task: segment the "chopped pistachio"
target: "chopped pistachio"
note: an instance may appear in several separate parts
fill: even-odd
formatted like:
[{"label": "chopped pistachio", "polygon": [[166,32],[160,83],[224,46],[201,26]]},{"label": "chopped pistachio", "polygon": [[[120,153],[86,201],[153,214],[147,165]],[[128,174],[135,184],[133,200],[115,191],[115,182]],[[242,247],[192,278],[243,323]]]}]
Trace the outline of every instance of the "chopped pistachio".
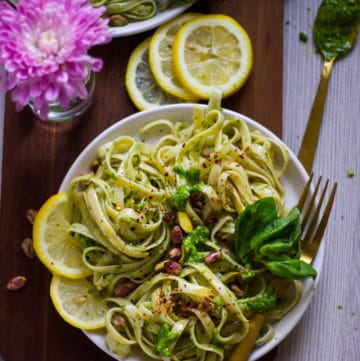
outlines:
[{"label": "chopped pistachio", "polygon": [[218,251],[214,252],[205,257],[204,261],[206,264],[210,264],[216,262],[221,259],[222,255],[221,251]]},{"label": "chopped pistachio", "polygon": [[35,220],[37,213],[37,211],[33,209],[28,209],[26,212],[26,217],[31,224],[33,224]]},{"label": "chopped pistachio", "polygon": [[21,245],[24,255],[30,259],[31,259],[35,258],[36,254],[35,254],[33,246],[33,242],[31,238],[25,238],[22,243]]},{"label": "chopped pistachio", "polygon": [[111,322],[114,327],[120,329],[126,327],[127,323],[127,322],[124,316],[123,316],[119,313],[114,313],[111,318]]},{"label": "chopped pistachio", "polygon": [[170,274],[174,274],[176,275],[180,273],[182,269],[182,267],[180,264],[180,263],[173,261],[168,261],[164,263],[164,268],[166,272]]},{"label": "chopped pistachio", "polygon": [[237,297],[243,297],[244,295],[244,293],[239,286],[240,285],[235,284],[231,284],[230,287],[230,288]]},{"label": "chopped pistachio", "polygon": [[178,221],[180,226],[186,233],[190,233],[193,229],[193,227],[191,221],[189,217],[186,212],[180,211],[177,213]]},{"label": "chopped pistachio", "polygon": [[184,235],[182,230],[180,226],[174,226],[170,234],[170,238],[173,244],[177,245],[181,244],[184,238]]},{"label": "chopped pistachio", "polygon": [[8,281],[6,288],[11,291],[16,291],[20,289],[25,285],[26,281],[26,277],[22,276],[15,276]]},{"label": "chopped pistachio", "polygon": [[173,260],[177,260],[181,258],[181,256],[182,252],[180,248],[174,247],[176,248],[172,248],[169,252],[169,258]]},{"label": "chopped pistachio", "polygon": [[117,285],[116,286],[113,291],[113,295],[117,297],[124,297],[131,293],[137,286],[135,283],[130,280],[123,280]]},{"label": "chopped pistachio", "polygon": [[115,14],[110,17],[110,26],[123,26],[128,24],[128,20],[123,16],[119,14]]}]

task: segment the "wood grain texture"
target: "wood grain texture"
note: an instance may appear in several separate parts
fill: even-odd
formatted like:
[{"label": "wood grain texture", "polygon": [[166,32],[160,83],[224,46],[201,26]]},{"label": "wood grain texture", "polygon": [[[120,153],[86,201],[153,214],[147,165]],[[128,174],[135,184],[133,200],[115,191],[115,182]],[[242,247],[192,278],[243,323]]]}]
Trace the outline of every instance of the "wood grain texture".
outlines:
[{"label": "wood grain texture", "polygon": [[[115,39],[108,45],[94,49],[94,53],[105,60],[103,71],[96,78],[96,93],[94,102],[85,118],[65,129],[43,124],[33,116],[28,108],[18,114],[7,96],[4,130],[0,229],[0,354],[8,361],[33,361],[112,360],[85,337],[82,332],[67,325],[57,314],[49,299],[49,286],[50,274],[38,261],[25,258],[20,248],[22,240],[31,235],[31,226],[25,218],[25,211],[30,208],[38,209],[49,196],[56,192],[66,172],[76,157],[90,140],[110,125],[135,111],[126,93],[124,86],[125,67],[130,53],[139,42],[152,33],[148,32],[140,35]],[[211,1],[200,1],[192,10],[207,13],[223,13],[231,15],[241,22],[249,33],[253,43],[255,59],[253,73],[243,89],[223,102],[224,107],[239,111],[257,120],[281,136],[282,121],[282,37],[283,3],[279,0],[265,1],[243,0]],[[25,275],[28,280],[26,286],[18,292],[7,292],[4,286],[13,275]],[[263,359],[272,360],[275,352]]]}]

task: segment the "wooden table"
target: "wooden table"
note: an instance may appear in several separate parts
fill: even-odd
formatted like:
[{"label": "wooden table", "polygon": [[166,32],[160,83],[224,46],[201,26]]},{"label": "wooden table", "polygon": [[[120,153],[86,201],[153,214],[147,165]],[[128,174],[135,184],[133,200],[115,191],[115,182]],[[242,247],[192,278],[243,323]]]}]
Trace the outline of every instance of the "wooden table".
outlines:
[{"label": "wooden table", "polygon": [[[150,33],[115,39],[109,44],[93,50],[105,60],[104,70],[97,76],[95,100],[87,116],[70,129],[61,131],[54,127],[41,124],[27,108],[18,114],[7,96],[3,143],[0,233],[0,353],[6,361],[111,360],[85,337],[82,332],[69,326],[58,316],[49,299],[48,291],[50,275],[38,261],[25,258],[20,248],[22,240],[31,235],[31,226],[25,218],[26,209],[39,207],[52,194],[56,192],[68,168],[85,145],[100,132],[118,120],[136,111],[129,99],[123,86],[126,62],[133,48]],[[359,46],[349,57],[336,64],[331,82],[326,118],[314,167],[315,171],[338,181],[340,185],[335,209],[327,231],[328,243],[324,268],[315,298],[303,319],[291,334],[276,350],[265,356],[262,360],[291,361],[359,360],[359,322],[360,316],[358,278],[359,237],[355,225],[360,222],[359,181],[359,121],[360,115],[359,92]],[[281,136],[294,151],[298,150],[321,69],[321,58],[315,54],[311,42],[305,44],[298,41],[299,31],[309,33],[319,0],[265,0],[207,0],[199,3],[191,9],[208,13],[227,13],[236,18],[248,31],[253,43],[255,59],[252,75],[242,90],[222,103],[225,107],[239,111],[257,120]],[[22,290],[12,293],[5,290],[7,280],[17,274],[25,275],[29,281]],[[346,168],[353,168],[357,174],[354,178],[346,177]]]}]

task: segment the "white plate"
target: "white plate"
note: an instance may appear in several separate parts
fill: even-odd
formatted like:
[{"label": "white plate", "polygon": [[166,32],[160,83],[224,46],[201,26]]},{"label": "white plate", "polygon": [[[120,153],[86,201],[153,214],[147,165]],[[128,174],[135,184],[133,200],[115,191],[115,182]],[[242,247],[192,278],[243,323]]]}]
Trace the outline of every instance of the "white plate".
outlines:
[{"label": "white plate", "polygon": [[[110,27],[110,31],[113,37],[123,37],[132,35],[144,32],[153,29],[170,20],[174,18],[187,10],[196,0],[189,4],[173,4],[163,11],[159,11],[156,15],[151,18],[145,20],[139,21],[130,21],[127,25],[115,27]],[[16,7],[18,0],[8,0]],[[160,6],[166,3],[166,0],[159,0],[158,2]]]},{"label": "white plate", "polygon": [[[97,156],[97,150],[104,143],[121,135],[138,136],[138,130],[148,122],[161,118],[166,118],[175,121],[191,119],[193,107],[206,107],[206,105],[192,104],[177,104],[173,105],[164,106],[134,114],[114,124],[99,135],[86,147],[75,161],[65,177],[60,187],[60,191],[66,191],[68,185],[73,178],[81,174]],[[275,337],[269,342],[253,351],[248,361],[254,361],[266,354],[283,340],[299,321],[309,305],[318,279],[323,261],[324,253],[324,248],[322,243],[313,264],[319,274],[316,280],[308,279],[304,281],[302,297],[296,307],[283,319],[274,325],[275,333]],[[292,151],[289,149],[290,157],[290,161],[286,171],[282,177],[281,181],[285,189],[286,195],[286,206],[291,207],[296,204],[302,189],[308,177],[306,172]],[[225,116],[233,116],[242,118],[248,125],[252,129],[257,129],[268,136],[282,142],[279,138],[263,126],[247,117],[232,111],[224,109]],[[114,354],[107,348],[103,334],[98,332],[86,332],[85,333],[87,337],[105,352],[117,360],[122,360],[120,357]],[[126,361],[145,361],[150,359],[140,352],[133,353]]]},{"label": "white plate", "polygon": [[[155,28],[179,15],[188,9],[195,1],[189,4],[173,4],[163,11],[159,12],[153,17],[145,20],[139,21],[130,21],[126,26],[111,27],[110,30],[113,37],[123,37],[132,35],[150,30]],[[161,5],[167,1],[160,0],[159,3]]]}]

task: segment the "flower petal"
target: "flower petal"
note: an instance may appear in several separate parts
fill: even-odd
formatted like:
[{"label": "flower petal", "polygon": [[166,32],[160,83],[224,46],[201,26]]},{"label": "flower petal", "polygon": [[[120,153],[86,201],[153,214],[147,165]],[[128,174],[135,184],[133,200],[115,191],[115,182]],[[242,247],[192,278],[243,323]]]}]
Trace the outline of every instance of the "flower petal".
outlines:
[{"label": "flower petal", "polygon": [[58,97],[59,91],[58,92],[58,87],[56,86],[52,83],[51,82],[45,91],[45,98],[48,103],[54,102]]},{"label": "flower petal", "polygon": [[33,98],[42,118],[49,109],[49,104],[58,98],[62,105],[67,104],[74,96],[87,97],[87,91],[84,83],[90,69],[97,72],[101,70],[103,63],[100,59],[88,55],[88,50],[94,46],[111,41],[111,35],[108,25],[108,20],[101,17],[105,10],[105,7],[94,8],[88,0],[19,0],[16,10],[0,0],[0,64],[3,64],[6,74],[4,89],[13,90],[12,97],[18,108],[20,108]]},{"label": "flower petal", "polygon": [[65,71],[59,70],[61,71],[59,71],[55,74],[55,78],[58,83],[64,83],[68,82],[69,77],[67,72]]}]

